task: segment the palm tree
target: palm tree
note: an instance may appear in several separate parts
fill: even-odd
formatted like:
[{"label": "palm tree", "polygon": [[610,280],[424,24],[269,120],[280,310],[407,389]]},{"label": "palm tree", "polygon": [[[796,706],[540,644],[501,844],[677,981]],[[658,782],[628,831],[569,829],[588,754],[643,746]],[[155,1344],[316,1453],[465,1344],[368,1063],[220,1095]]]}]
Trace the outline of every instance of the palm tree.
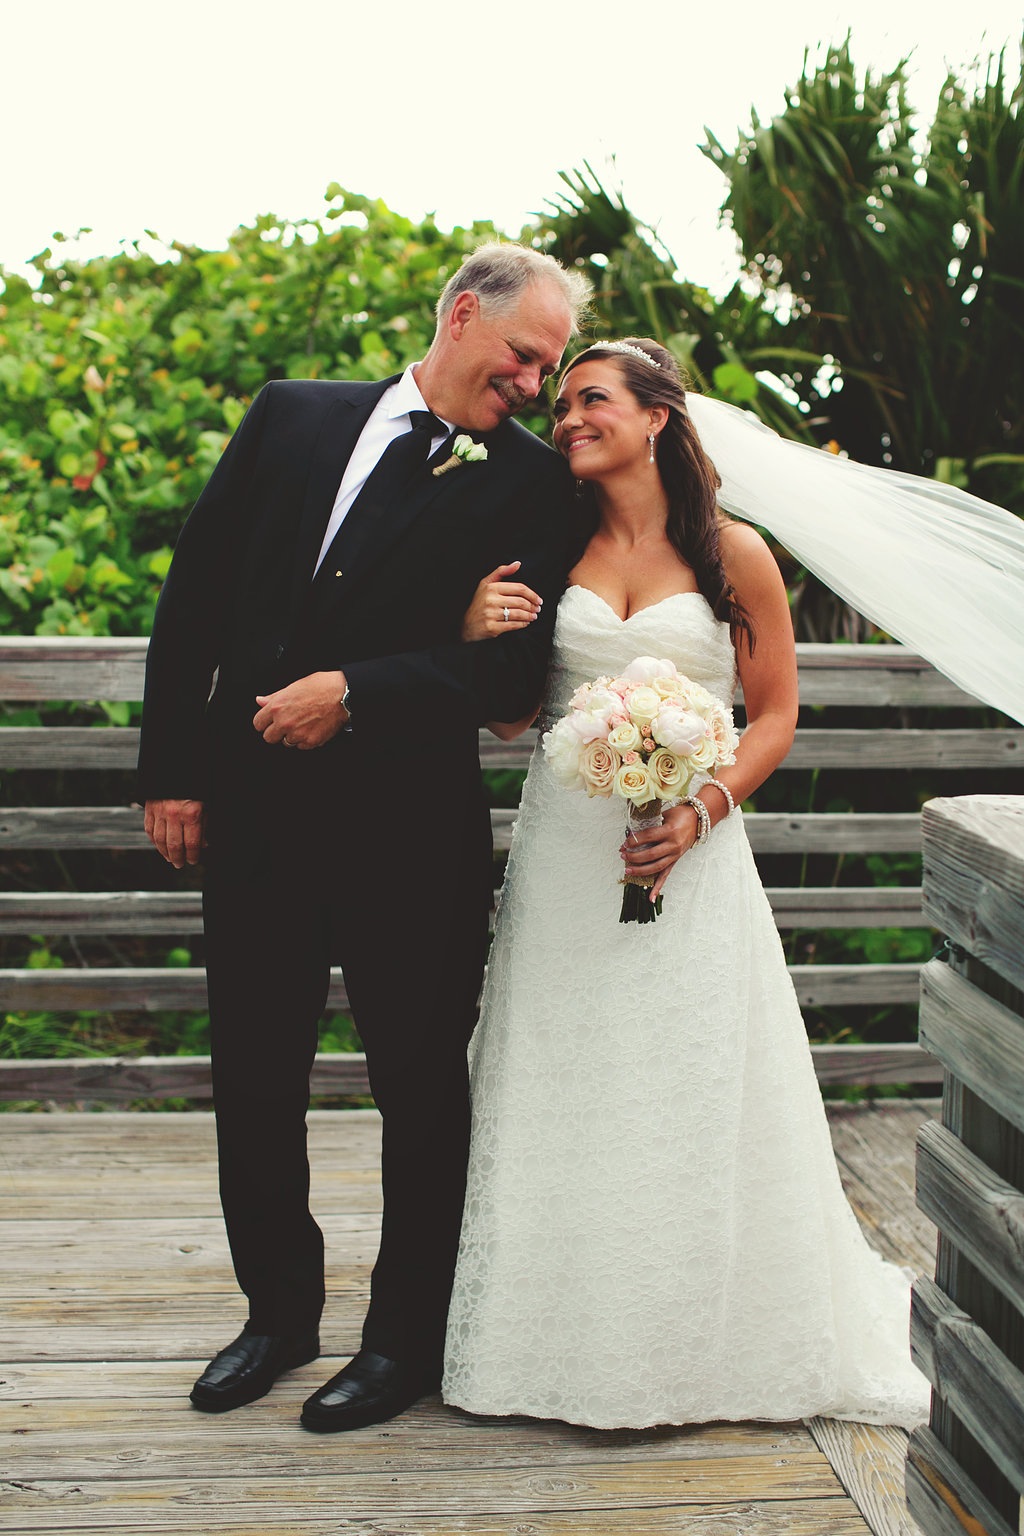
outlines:
[{"label": "palm tree", "polygon": [[[824,65],[805,66],[781,113],[764,124],[756,115],[731,152],[709,131],[703,150],[722,170],[730,185],[722,210],[739,237],[748,280],[783,320],[793,348],[778,349],[779,371],[815,415],[828,417],[826,430],[858,459],[957,478],[992,495],[992,472],[1003,471],[1002,486],[1020,495],[1020,457],[1024,444],[1024,209],[1020,198],[1024,157],[1024,80],[1009,90],[1002,55],[990,59],[981,81],[970,90],[951,74],[943,86],[924,148],[907,101],[905,60],[889,72],[857,78],[848,41],[828,50]],[[798,357],[822,357],[825,369],[796,368],[786,350]]]}]

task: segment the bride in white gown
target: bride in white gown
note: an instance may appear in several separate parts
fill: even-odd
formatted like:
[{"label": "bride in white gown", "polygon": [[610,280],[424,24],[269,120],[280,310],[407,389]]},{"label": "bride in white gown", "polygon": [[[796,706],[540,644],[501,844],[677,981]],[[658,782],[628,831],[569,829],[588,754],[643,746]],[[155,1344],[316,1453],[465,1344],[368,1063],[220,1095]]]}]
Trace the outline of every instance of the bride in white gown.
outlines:
[{"label": "bride in white gown", "polygon": [[[523,1414],[601,1427],[830,1415],[911,1425],[927,1414],[927,1386],[908,1356],[909,1278],[868,1247],[842,1191],[798,1005],[737,807],[786,755],[796,719],[796,669],[786,593],[768,548],[752,529],[725,521],[715,509],[716,477],[689,422],[674,360],[653,341],[595,344],[568,367],[559,394],[555,443],[596,494],[597,526],[559,607],[542,727],[563,713],[577,684],[620,671],[640,655],[663,658],[728,702],[740,674],[749,721],[733,764],[719,773],[737,806],[713,784],[700,791],[713,830],[702,844],[696,807],[669,810],[664,827],[623,844],[624,804],[565,791],[538,750],[530,766],[511,850],[472,1060],[473,1132],[461,1249],[449,1316],[444,1400],[479,1414]],[[476,639],[530,618],[529,589],[481,584],[465,630]],[[643,926],[618,922],[623,861],[664,888],[663,916]]]}]

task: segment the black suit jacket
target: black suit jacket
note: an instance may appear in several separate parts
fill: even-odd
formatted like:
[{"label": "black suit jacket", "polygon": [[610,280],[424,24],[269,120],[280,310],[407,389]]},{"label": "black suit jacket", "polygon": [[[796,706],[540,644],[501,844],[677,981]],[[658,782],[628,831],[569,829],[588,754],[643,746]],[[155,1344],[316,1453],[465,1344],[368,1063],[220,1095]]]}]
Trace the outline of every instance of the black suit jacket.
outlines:
[{"label": "black suit jacket", "polygon": [[[270,835],[295,836],[288,817],[300,814],[328,820],[341,800],[386,788],[395,796],[480,799],[476,730],[485,719],[519,719],[540,699],[556,606],[575,544],[570,475],[559,456],[514,421],[473,437],[487,445],[488,458],[435,476],[425,467],[399,503],[360,520],[361,533],[342,574],[312,572],[345,465],[388,380],[374,383],[279,381],[263,387],[183,527],[157,610],[149,652],[139,771],[142,796],[205,799],[221,836],[233,827],[241,838],[258,816]],[[352,729],[317,751],[297,752],[264,743],[252,725],[257,698],[315,670],[343,669],[351,689]],[[473,645],[459,642],[460,621],[479,579],[501,562],[521,559],[519,577],[544,597],[543,615],[523,632]]]}]

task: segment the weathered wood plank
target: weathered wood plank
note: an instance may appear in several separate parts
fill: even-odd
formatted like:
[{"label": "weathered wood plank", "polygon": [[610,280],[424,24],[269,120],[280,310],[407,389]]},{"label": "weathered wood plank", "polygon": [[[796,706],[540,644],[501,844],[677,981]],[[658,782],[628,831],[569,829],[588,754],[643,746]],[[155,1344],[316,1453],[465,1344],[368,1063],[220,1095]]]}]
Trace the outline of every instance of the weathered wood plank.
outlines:
[{"label": "weathered wood plank", "polygon": [[[916,962],[887,965],[862,963],[843,965],[791,965],[789,970],[799,1001],[804,1008],[847,1003],[914,1003],[918,1000],[920,966]],[[907,1059],[921,1062],[915,1048],[911,1048],[912,1056]]]},{"label": "weathered wood plank", "polygon": [[934,1123],[923,1126],[918,1142],[917,1202],[940,1230],[999,1290],[1024,1312],[1024,1194],[994,1173],[944,1126]]},{"label": "weathered wood plank", "polygon": [[[21,1100],[44,1099],[89,1099],[107,1102],[120,1102],[167,1097],[206,1099],[213,1095],[209,1056],[74,1058],[51,1061],[16,1060],[0,1062],[0,1097]],[[311,1092],[316,1096],[370,1094],[364,1053],[322,1053],[317,1056],[311,1076]],[[130,972],[112,974],[130,977]],[[181,1002],[175,1006],[197,1006]]]},{"label": "weathered wood plank", "polygon": [[[340,1510],[358,1511],[361,1517],[426,1516],[443,1519],[453,1506],[474,1514],[514,1516],[560,1511],[637,1510],[673,1504],[678,1510],[741,1503],[755,1487],[760,1501],[835,1497],[837,1482],[828,1461],[813,1446],[783,1458],[774,1455],[650,1460],[631,1468],[585,1461],[566,1468],[557,1460],[539,1461],[527,1469],[461,1467],[408,1473],[397,1460],[386,1472],[349,1473],[340,1454],[330,1474],[323,1471],[297,1478],[266,1474],[258,1479],[259,1522],[290,1519],[296,1528],[331,1511],[336,1521]],[[244,1517],[252,1521],[254,1500],[251,1478],[228,1475],[189,1477],[169,1482],[158,1479],[52,1481],[37,1485],[39,1496],[30,1499],[34,1486],[0,1485],[0,1516],[16,1510],[25,1536],[52,1522],[57,1499],[69,1531],[96,1525],[96,1509],[102,1509],[103,1530],[138,1532],[170,1514],[190,1513],[204,1531],[219,1531]]]},{"label": "weathered wood plank", "polygon": [[[15,1011],[46,1009],[56,1011],[161,1011],[171,1009],[206,1009],[207,1001],[205,969],[198,967],[162,968],[68,967],[57,969],[0,969],[0,1007]],[[893,1003],[917,1001],[919,966],[915,963],[892,965],[791,965],[790,972],[799,1001],[809,1007],[846,1003]],[[341,968],[332,968],[327,1007],[329,1011],[344,1011],[349,1007]],[[910,1060],[920,1060],[912,1050]]]},{"label": "weathered wood plank", "polygon": [[931,1430],[923,1428],[914,1431],[909,1441],[906,1474],[908,1510],[929,1536],[1018,1536],[1017,1528],[1011,1528],[971,1481]]},{"label": "weathered wood plank", "polygon": [[931,1281],[923,1278],[914,1284],[911,1321],[912,1357],[946,1403],[1018,1492],[1024,1492],[1024,1374],[1011,1364],[980,1327]]},{"label": "weathered wood plank", "polygon": [[201,892],[184,890],[165,892],[152,891],[28,892],[0,892],[0,935],[43,934],[49,937],[71,934],[79,936],[112,934],[183,935],[201,932],[203,927]]},{"label": "weathered wood plank", "polygon": [[[212,1095],[209,1057],[204,1056],[143,1057],[105,1057],[46,1060],[18,1059],[0,1061],[0,1101],[91,1101],[115,1103],[164,1098],[209,1099]],[[819,1082],[830,1085],[898,1083],[936,1083],[941,1075],[933,1060],[916,1045],[886,1044],[814,1045],[811,1052]],[[318,1053],[311,1076],[311,1093],[320,1097],[366,1096],[370,1093],[364,1054],[356,1053]]]},{"label": "weathered wood plank", "polygon": [[906,1432],[898,1428],[820,1418],[808,1420],[808,1428],[817,1446],[826,1456],[846,1491],[854,1501],[875,1536],[921,1536],[907,1511],[904,1484],[904,1467],[908,1437]]},{"label": "weathered wood plank", "polygon": [[920,887],[838,887],[765,887],[776,924],[780,928],[916,927],[926,926],[922,913]]},{"label": "weathered wood plank", "polygon": [[[123,892],[91,891],[70,893],[0,892],[0,935],[39,934],[47,935],[166,934],[182,935],[202,932],[202,899],[199,891],[161,892],[141,891]],[[767,887],[766,891],[778,928],[835,928],[880,926],[923,927],[920,887]]]},{"label": "weathered wood plank", "polygon": [[800,697],[803,704],[847,704],[851,706],[873,705],[879,707],[941,705],[978,706],[978,701],[958,688],[921,657],[899,645],[844,645],[799,643],[797,649],[800,677]]},{"label": "weathered wood plank", "polygon": [[1019,1130],[1024,1132],[1024,1024],[1018,1015],[980,990],[941,961],[932,960],[921,971],[920,1041],[951,1073]]},{"label": "weathered wood plank", "polygon": [[1024,797],[969,795],[951,799],[935,799],[924,805],[923,822],[927,835],[925,874],[925,911],[929,922],[1016,988],[1024,988]]},{"label": "weathered wood plank", "polygon": [[[851,768],[891,771],[896,769],[939,768],[952,770],[1014,768],[1024,765],[1024,731],[1009,729],[972,730],[956,729],[917,729],[905,727],[847,728],[798,727],[791,751],[775,771],[790,769]],[[480,737],[480,758],[484,767],[526,769],[537,741],[532,730],[510,742],[503,742],[484,730]],[[8,748],[0,732],[0,763]]]},{"label": "weathered wood plank", "polygon": [[138,761],[139,731],[135,728],[103,726],[3,727],[0,731],[0,766],[10,769],[133,769]]},{"label": "weathered wood plank", "polygon": [[915,1138],[920,1127],[935,1119],[939,1109],[938,1099],[884,1100],[858,1104],[828,1103],[828,1117],[833,1146],[844,1190],[871,1245],[888,1260],[920,1272],[933,1272],[936,1235],[934,1225],[915,1204]]},{"label": "weathered wood plank", "polygon": [[[854,853],[918,851],[920,844],[920,817],[918,813],[765,813],[745,815],[745,827],[754,853]],[[79,806],[75,807],[9,808],[0,813],[0,847],[24,849],[73,848],[141,849],[149,847],[142,825],[142,810],[134,807]],[[491,810],[494,845],[497,850],[507,850],[517,811],[503,808]]]},{"label": "weathered wood plank", "polygon": [[[264,1413],[256,1436],[250,1415],[233,1414],[218,1423],[215,1434],[205,1435],[182,1399],[204,1361],[174,1362],[173,1394],[154,1395],[141,1363],[132,1366],[134,1393],[117,1394],[109,1385],[101,1402],[75,1397],[35,1396],[36,1384],[63,1369],[48,1365],[22,1367],[23,1396],[32,1396],[31,1437],[18,1451],[18,1479],[110,1476],[125,1481],[159,1474],[161,1478],[219,1474],[227,1462],[246,1463],[254,1475],[298,1475],[326,1464],[334,1471],[340,1456],[336,1437],[297,1434],[294,1419],[303,1397],[343,1363],[343,1357],[324,1358],[286,1376],[274,1393],[275,1414]],[[638,1474],[645,1462],[808,1453],[809,1434],[799,1423],[778,1425],[724,1424],[652,1431],[600,1432],[557,1423],[466,1416],[445,1410],[435,1398],[419,1405],[389,1432],[346,1437],[343,1461],[346,1474],[391,1470],[396,1462],[395,1429],[401,1427],[400,1463],[404,1470],[443,1471],[464,1464],[494,1468],[528,1467],[540,1457],[567,1465],[604,1463],[636,1467]],[[145,1414],[125,1412],[132,1397]],[[15,1420],[16,1409],[3,1411],[3,1420]]]},{"label": "weathered wood plank", "polygon": [[[979,730],[891,728],[844,729],[801,727],[780,769],[856,768],[885,770],[924,768],[963,770],[1016,768],[1024,764],[1024,731],[1005,729]],[[6,727],[0,730],[0,765],[9,769],[134,769],[138,757],[139,737],[138,728],[99,726]],[[536,743],[536,733],[528,732],[511,742],[504,742],[482,729],[479,747],[481,763],[487,769],[526,769]]]},{"label": "weathered wood plank", "polygon": [[13,701],[76,700],[134,701],[142,699],[147,637],[109,638],[6,636],[0,643],[0,698]]},{"label": "weathered wood plank", "polygon": [[[148,643],[147,637],[68,637],[6,636],[0,640],[0,699],[140,698],[142,693],[117,695],[97,690],[110,685],[110,674],[119,671],[141,688],[143,666]],[[899,644],[836,645],[799,642],[796,649],[805,703],[848,702],[851,690],[862,686],[864,694],[854,702],[893,706],[961,704],[978,707],[978,701],[952,684],[921,657]],[[26,691],[41,686],[44,692]],[[75,687],[89,691],[72,692]]]}]

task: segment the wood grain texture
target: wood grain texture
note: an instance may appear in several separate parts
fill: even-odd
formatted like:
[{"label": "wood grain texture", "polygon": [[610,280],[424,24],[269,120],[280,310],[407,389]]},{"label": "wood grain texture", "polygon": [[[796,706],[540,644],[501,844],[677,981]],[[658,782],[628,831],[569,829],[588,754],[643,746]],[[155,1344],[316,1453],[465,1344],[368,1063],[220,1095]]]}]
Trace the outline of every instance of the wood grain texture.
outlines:
[{"label": "wood grain texture", "polygon": [[1019,1310],[1024,1311],[1024,1193],[996,1175],[940,1123],[925,1124],[919,1135],[917,1157],[917,1203],[941,1231]]},{"label": "wood grain texture", "polygon": [[927,802],[923,811],[925,888],[924,906],[928,921],[1013,986],[1024,990],[1024,796],[969,795]]},{"label": "wood grain texture", "polygon": [[[31,892],[0,892],[0,935],[41,934],[48,936],[126,934],[190,934],[202,931],[202,900],[199,891],[161,892],[141,891]],[[779,929],[869,927],[874,926],[923,927],[920,887],[838,887],[766,887],[766,893]]]},{"label": "wood grain texture", "polygon": [[943,962],[934,959],[922,968],[919,1041],[951,1074],[1020,1131],[1024,1133],[1024,1022],[1018,1014],[984,992]]},{"label": "wood grain texture", "polygon": [[820,1418],[808,1420],[808,1428],[816,1444],[828,1458],[831,1466],[865,1518],[875,1536],[921,1536],[907,1509],[904,1485],[904,1472],[908,1437],[906,1431],[892,1426],[882,1426]]},{"label": "wood grain texture", "polygon": [[906,1474],[908,1509],[927,1536],[1018,1536],[1017,1527],[1011,1527],[978,1490],[931,1430],[922,1428],[914,1431],[910,1438]]},{"label": "wood grain texture", "polygon": [[[920,846],[920,816],[916,813],[788,813],[768,812],[744,816],[748,838],[754,853],[830,853],[917,852]],[[143,830],[142,808],[122,806],[78,806],[68,807],[9,808],[0,813],[0,847],[12,849],[146,849],[150,846]],[[505,808],[491,810],[492,835],[496,851],[508,850],[517,811]]]},{"label": "wood grain texture", "polygon": [[[115,1058],[74,1058],[50,1060],[0,1060],[0,1101],[70,1101],[89,1100],[100,1103],[121,1103],[164,1098],[209,1099],[212,1095],[209,1056],[145,1057]],[[903,1083],[934,1084],[942,1077],[932,1058],[916,1045],[815,1044],[810,1048],[819,1082],[830,1085]],[[313,1096],[366,1096],[370,1091],[363,1053],[318,1053],[310,1078]]]},{"label": "wood grain texture", "polygon": [[[474,1419],[428,1398],[393,1422],[341,1438],[305,1435],[295,1423],[301,1402],[357,1345],[379,1212],[380,1117],[369,1111],[311,1112],[309,1126],[314,1205],[326,1234],[329,1292],[321,1359],[283,1378],[267,1398],[238,1413],[211,1418],[193,1413],[185,1394],[204,1361],[244,1319],[216,1206],[215,1127],[208,1113],[0,1115],[0,1462],[4,1470],[0,1525],[14,1532],[255,1533],[388,1533],[595,1536],[691,1532],[696,1536],[867,1536],[868,1527],[831,1469],[830,1455],[878,1521],[892,1487],[890,1432],[815,1425],[823,1452],[801,1424],[726,1424],[609,1433],[522,1419]],[[829,1110],[845,1180],[854,1172],[864,1191],[891,1177],[909,1206],[907,1174],[914,1132],[934,1106],[901,1103],[888,1108],[838,1104]],[[899,1247],[896,1231],[874,1218],[867,1233],[876,1246]]]},{"label": "wood grain texture", "polygon": [[910,1340],[914,1359],[945,1402],[1019,1494],[1024,1494],[1024,1374],[1011,1364],[974,1320],[953,1303],[932,1281],[923,1278],[914,1283]]}]

